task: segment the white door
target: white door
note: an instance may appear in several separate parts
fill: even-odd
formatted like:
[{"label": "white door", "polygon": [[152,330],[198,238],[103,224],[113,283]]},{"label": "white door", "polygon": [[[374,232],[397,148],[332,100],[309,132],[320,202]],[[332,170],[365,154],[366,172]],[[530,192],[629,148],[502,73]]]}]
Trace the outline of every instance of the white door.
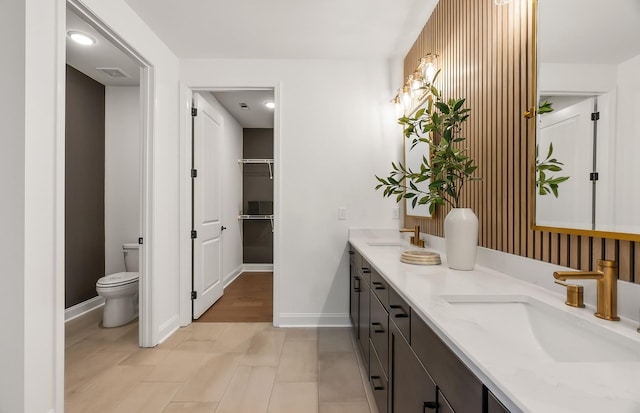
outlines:
[{"label": "white door", "polygon": [[192,267],[193,271],[193,318],[197,319],[223,295],[223,288],[221,274],[221,240],[222,224],[220,219],[221,203],[220,155],[221,151],[222,129],[222,116],[199,95],[195,93],[194,100],[196,111],[193,117],[193,166],[192,177],[193,199],[193,243],[192,247],[193,255]]},{"label": "white door", "polygon": [[558,190],[559,194],[557,198],[550,194],[542,196],[536,194],[536,224],[541,225],[566,227],[568,222],[572,228],[591,229],[592,225],[592,181],[590,181],[590,173],[593,169],[593,122],[590,115],[594,111],[595,97],[586,97],[577,102],[541,116],[538,141],[538,158],[542,160],[546,159],[551,143],[553,147],[552,157],[563,163],[561,171],[548,174],[555,177],[568,176],[568,180],[559,184]]}]

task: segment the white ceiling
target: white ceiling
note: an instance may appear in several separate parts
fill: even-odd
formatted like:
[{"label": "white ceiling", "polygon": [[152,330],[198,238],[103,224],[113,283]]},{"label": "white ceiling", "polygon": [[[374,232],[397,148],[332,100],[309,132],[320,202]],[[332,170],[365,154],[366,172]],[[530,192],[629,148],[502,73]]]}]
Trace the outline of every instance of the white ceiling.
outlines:
[{"label": "white ceiling", "polygon": [[[109,86],[139,86],[140,68],[139,64],[100,34],[97,30],[67,7],[66,17],[67,21],[67,31],[80,31],[95,38],[96,44],[89,46],[82,46],[73,41],[67,36],[66,45],[66,63],[100,83]],[[118,68],[129,76],[125,78],[113,78],[96,68]]]},{"label": "white ceiling", "polygon": [[187,1],[165,0],[125,0],[179,58],[386,58],[405,55],[424,25],[438,0],[191,0]]},{"label": "white ceiling", "polygon": [[567,0],[539,0],[539,61],[547,63],[618,64],[640,54],[640,0],[611,0],[603,1]]},{"label": "white ceiling", "polygon": [[[223,91],[211,92],[213,95],[221,104],[238,122],[244,128],[274,128],[274,110],[266,108],[264,104],[267,101],[274,101],[274,94],[273,90],[238,90],[234,91]],[[241,103],[247,104],[248,109],[242,109],[240,106]]]}]

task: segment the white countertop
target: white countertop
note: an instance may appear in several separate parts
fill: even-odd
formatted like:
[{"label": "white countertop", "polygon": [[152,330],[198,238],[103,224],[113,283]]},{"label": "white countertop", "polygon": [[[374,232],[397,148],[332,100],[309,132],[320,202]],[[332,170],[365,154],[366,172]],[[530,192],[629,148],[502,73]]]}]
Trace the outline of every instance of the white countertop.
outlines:
[{"label": "white countertop", "polygon": [[[640,361],[594,362],[563,362],[510,345],[507,331],[501,338],[485,326],[445,300],[442,296],[465,295],[519,295],[531,297],[563,312],[580,318],[580,324],[588,325],[595,324],[640,343],[640,335],[636,331],[636,323],[624,318],[617,323],[596,318],[591,308],[573,308],[565,305],[563,296],[513,277],[477,265],[473,271],[459,271],[448,269],[443,251],[438,251],[444,260],[441,266],[423,266],[400,263],[399,257],[402,251],[410,247],[405,240],[402,245],[383,245],[400,242],[398,231],[372,230],[352,230],[348,240],[411,306],[413,311],[422,318],[512,413],[519,412],[553,413],[557,412],[640,413]],[[582,345],[579,341],[563,343],[570,349]]]}]

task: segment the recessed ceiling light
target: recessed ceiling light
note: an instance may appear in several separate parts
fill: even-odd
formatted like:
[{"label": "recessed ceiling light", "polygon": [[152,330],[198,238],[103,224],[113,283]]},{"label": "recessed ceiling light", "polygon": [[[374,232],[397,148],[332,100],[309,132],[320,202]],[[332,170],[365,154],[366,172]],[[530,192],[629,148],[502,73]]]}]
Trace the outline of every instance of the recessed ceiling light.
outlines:
[{"label": "recessed ceiling light", "polygon": [[268,101],[264,102],[264,104],[267,108],[271,109],[275,108],[275,103],[272,101]]},{"label": "recessed ceiling light", "polygon": [[92,45],[96,43],[96,39],[84,33],[76,31],[69,31],[68,36],[74,41],[79,44],[87,46]]}]

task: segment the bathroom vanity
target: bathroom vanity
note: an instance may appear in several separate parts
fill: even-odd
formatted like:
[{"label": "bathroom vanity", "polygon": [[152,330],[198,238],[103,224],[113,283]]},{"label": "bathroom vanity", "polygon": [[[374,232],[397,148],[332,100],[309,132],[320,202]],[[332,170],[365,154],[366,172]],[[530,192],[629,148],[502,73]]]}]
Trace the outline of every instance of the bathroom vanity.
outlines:
[{"label": "bathroom vanity", "polygon": [[473,271],[454,271],[447,268],[445,256],[442,265],[425,266],[405,264],[399,260],[402,251],[413,247],[390,232],[353,229],[350,234],[350,318],[379,413],[443,412],[470,413],[535,412],[640,412],[640,336],[633,321],[623,318],[617,322],[596,319],[591,308],[572,308],[564,305],[564,296],[513,277],[477,265]]}]

